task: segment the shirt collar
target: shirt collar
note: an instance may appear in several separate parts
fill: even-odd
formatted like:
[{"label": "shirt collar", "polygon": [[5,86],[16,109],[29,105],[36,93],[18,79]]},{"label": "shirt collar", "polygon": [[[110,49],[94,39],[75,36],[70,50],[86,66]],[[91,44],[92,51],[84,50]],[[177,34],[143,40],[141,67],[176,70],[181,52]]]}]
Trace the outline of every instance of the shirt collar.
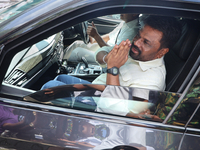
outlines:
[{"label": "shirt collar", "polygon": [[132,61],[138,63],[140,67],[143,71],[145,71],[151,68],[159,67],[163,65],[164,65],[164,61],[163,57],[161,58],[156,59],[149,61],[141,61],[135,60],[129,57],[129,61]]}]

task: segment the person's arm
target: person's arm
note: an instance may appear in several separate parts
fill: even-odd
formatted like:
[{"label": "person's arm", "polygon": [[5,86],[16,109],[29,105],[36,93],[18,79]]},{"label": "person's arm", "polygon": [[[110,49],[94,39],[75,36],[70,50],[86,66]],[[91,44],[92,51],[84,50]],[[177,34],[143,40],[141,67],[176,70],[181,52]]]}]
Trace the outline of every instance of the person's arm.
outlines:
[{"label": "person's arm", "polygon": [[[106,62],[108,60],[105,59],[108,54],[109,53],[105,51],[102,51],[98,52],[96,56],[96,61],[100,64],[102,65],[107,63]],[[104,61],[105,61],[105,62],[104,62]]]},{"label": "person's arm", "polygon": [[105,85],[100,85],[86,84],[74,84],[73,87],[77,89],[75,90],[87,90],[88,88],[92,88],[100,91],[104,91],[105,87]]},{"label": "person's arm", "polygon": [[[113,67],[115,67],[119,68],[123,65],[124,65],[125,63],[128,59],[128,54],[130,49],[131,43],[128,39],[126,41],[122,41],[119,45],[120,46],[116,45],[115,46],[111,51],[106,57],[105,60],[107,63],[107,69],[109,69]],[[109,73],[107,75],[107,79],[106,84],[109,85],[115,85],[119,86],[120,85],[119,80],[119,75],[117,75],[115,76]]]},{"label": "person's arm", "polygon": [[107,46],[108,46],[106,42],[109,40],[109,35],[107,35],[107,34],[102,37],[100,35],[98,32],[96,27],[92,21],[92,26],[88,26],[87,30],[87,34],[93,38],[95,39],[95,41],[91,41],[91,37],[90,39],[91,43],[97,42],[100,47]]}]

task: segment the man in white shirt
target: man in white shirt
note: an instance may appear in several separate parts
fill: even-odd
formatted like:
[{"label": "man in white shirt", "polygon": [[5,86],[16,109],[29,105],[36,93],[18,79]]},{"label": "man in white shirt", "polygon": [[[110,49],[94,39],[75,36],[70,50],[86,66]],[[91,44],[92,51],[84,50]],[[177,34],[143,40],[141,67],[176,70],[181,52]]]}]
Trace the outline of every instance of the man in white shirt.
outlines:
[{"label": "man in white shirt", "polygon": [[113,47],[103,47],[96,52],[96,58],[97,62],[101,65],[107,65],[108,70],[106,71],[109,73],[100,75],[97,79],[92,82],[95,84],[99,84],[116,85],[127,86],[159,90],[165,90],[165,80],[166,72],[164,64],[163,57],[169,50],[178,40],[181,34],[181,26],[179,22],[174,18],[170,17],[158,16],[148,16],[141,22],[142,26],[138,34],[134,38],[132,43],[128,40],[121,42],[120,45],[116,45]]},{"label": "man in white shirt", "polygon": [[[113,47],[104,46],[96,52],[96,58],[97,62],[101,65],[107,65],[107,74],[102,74],[98,77],[91,83],[95,84],[101,84],[123,86],[127,86],[141,88],[157,90],[164,90],[165,86],[165,77],[166,73],[164,64],[163,57],[169,50],[178,40],[181,34],[181,26],[179,22],[174,18],[170,17],[158,16],[149,16],[142,20],[142,26],[138,34],[133,40],[132,44],[128,39]],[[67,84],[76,84],[80,83],[83,84],[87,84],[88,81],[80,80],[75,80],[79,78],[77,78],[67,75],[59,75],[52,81],[47,82],[41,89]]]},{"label": "man in white shirt", "polygon": [[133,38],[134,38],[138,31],[139,24],[139,15],[137,14],[121,14],[120,17],[121,20],[123,20],[113,31],[105,35],[101,36],[98,32],[96,27],[92,21],[92,26],[89,26],[87,29],[87,33],[90,37],[90,43],[86,44],[82,41],[78,40],[73,43],[67,48],[66,53],[64,56],[64,59],[66,59],[69,61],[75,62],[80,61],[82,56],[86,58],[86,60],[90,63],[96,63],[94,57],[94,52],[101,47],[106,46],[114,46],[115,44],[119,44],[124,40],[129,39],[131,42]]},{"label": "man in white shirt", "polygon": [[[100,49],[96,52],[96,59],[99,64],[104,66],[107,65],[107,74],[103,74],[96,78],[92,83],[95,84],[102,84],[122,86],[131,87],[143,88],[153,90],[159,90],[163,91],[165,88],[165,80],[166,72],[163,57],[176,42],[179,38],[181,33],[181,29],[180,25],[175,18],[151,16],[143,20],[143,24],[141,29],[138,34],[133,40],[131,45],[129,40],[123,41],[120,45],[116,45],[113,47],[104,47]],[[130,112],[134,112],[136,110],[130,111],[126,103],[119,102],[117,100],[111,101],[100,99],[97,103],[97,111],[116,114],[120,114],[126,115]],[[118,93],[115,87],[106,87],[103,92],[101,96],[106,95],[105,97],[112,98],[112,95]],[[138,95],[138,91],[133,91],[133,97],[135,94],[140,98],[147,97],[145,93],[141,92],[139,96]],[[114,106],[120,108],[122,109],[116,109],[120,112],[114,111]],[[141,104],[141,108],[149,108],[142,104]]]}]

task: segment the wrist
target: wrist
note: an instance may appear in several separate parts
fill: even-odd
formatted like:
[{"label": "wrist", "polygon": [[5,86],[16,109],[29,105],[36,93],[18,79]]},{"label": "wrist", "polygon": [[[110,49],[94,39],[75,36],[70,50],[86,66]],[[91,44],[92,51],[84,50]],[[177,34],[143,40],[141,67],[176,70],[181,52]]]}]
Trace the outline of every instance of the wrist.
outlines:
[{"label": "wrist", "polygon": [[107,73],[113,75],[114,76],[118,76],[119,74],[119,68],[115,66],[111,68],[107,67]]}]

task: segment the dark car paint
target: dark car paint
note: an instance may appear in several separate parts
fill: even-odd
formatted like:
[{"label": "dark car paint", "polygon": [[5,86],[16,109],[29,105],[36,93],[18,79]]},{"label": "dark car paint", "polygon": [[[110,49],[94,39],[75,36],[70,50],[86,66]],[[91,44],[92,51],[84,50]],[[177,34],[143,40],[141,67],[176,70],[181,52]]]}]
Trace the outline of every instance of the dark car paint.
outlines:
[{"label": "dark car paint", "polygon": [[[87,122],[91,121],[108,126],[110,131],[112,129],[112,135],[115,131],[116,133],[120,130],[124,132],[121,136],[121,139],[109,139],[114,142],[116,146],[122,144],[120,145],[132,145],[135,147],[144,147],[139,141],[135,143],[131,143],[130,141],[134,141],[132,135],[136,136],[147,129],[153,131],[146,133],[146,137],[148,145],[157,149],[164,149],[168,147],[178,147],[180,141],[183,134],[180,132],[177,132],[177,129],[172,127],[172,131],[165,132],[164,130],[156,130],[152,128],[145,128],[149,126],[140,124],[134,123],[134,126],[127,122],[122,120],[118,122],[113,123],[106,119],[105,118],[103,122],[96,117],[91,116],[86,118],[82,118],[82,116],[68,113],[64,115],[47,112],[49,113],[38,111],[34,111],[26,109],[27,110],[17,108],[13,108],[18,116],[25,116],[25,119],[30,118],[25,121],[24,126],[27,126],[36,119],[32,112],[37,112],[37,122],[34,128],[30,128],[25,131],[21,130],[22,131],[18,130],[16,136],[18,140],[24,140],[32,142],[41,143],[52,146],[69,147],[76,149],[88,149],[93,146],[89,144],[83,144],[76,142],[77,138],[71,136],[74,134],[70,133],[72,135],[65,138],[63,134],[65,133],[64,126],[67,126],[66,120],[69,119],[73,122],[73,121],[77,123],[72,125],[73,131],[80,136],[82,134],[79,126],[81,122]],[[3,135],[3,137],[9,138],[9,132],[5,132]],[[97,149],[112,149],[114,147],[110,147],[98,148],[97,145]],[[169,140],[170,136],[174,140],[173,142]],[[5,105],[3,106],[6,107],[12,108],[12,107]],[[104,142],[109,141],[104,138]],[[11,133],[15,131],[10,131]],[[167,143],[169,144],[167,147]],[[144,140],[146,139],[141,138]],[[176,132],[173,131],[176,130]],[[123,140],[123,144],[122,143]]]},{"label": "dark car paint", "polygon": [[[1,70],[0,80],[2,81],[8,66],[13,55],[27,46],[34,43],[39,41],[44,38],[65,28],[85,20],[90,19],[99,15],[99,13],[102,15],[106,15],[112,12],[119,13],[123,12],[124,13],[130,11],[131,7],[136,9],[131,12],[146,12],[150,12],[153,14],[157,14],[157,13],[165,15],[165,14],[170,15],[180,16],[199,19],[199,6],[195,3],[191,3],[183,1],[128,1],[124,2],[120,1],[93,1],[92,0],[93,4],[89,3],[92,1],[80,1],[75,5],[70,6],[70,2],[62,0],[59,7],[55,9],[49,13],[42,12],[38,12],[38,16],[34,19],[28,17],[29,11],[24,12],[24,14],[28,19],[23,22],[22,26],[19,26],[21,17],[17,18],[17,15],[11,24],[7,21],[0,26],[1,31],[7,29],[11,29],[4,32],[0,38],[0,43],[3,48],[0,56],[1,62],[0,70]],[[98,114],[89,112],[66,109],[62,109],[60,110],[56,107],[52,106],[47,109],[56,110],[56,113],[48,113],[54,116],[60,116],[64,118],[67,116],[60,113],[67,112],[70,117],[76,115],[81,120],[89,120],[85,118],[91,117],[91,115],[95,116],[94,120],[101,120],[110,118],[106,121],[111,124],[115,121],[123,121],[118,124],[128,125],[132,128],[139,128],[134,126],[139,126],[143,125],[159,133],[158,138],[161,143],[165,146],[164,137],[170,137],[175,134],[178,139],[174,140],[176,149],[178,146],[180,141],[185,143],[182,136],[186,128],[184,127],[169,126],[165,124],[158,123],[145,121],[139,121],[136,119],[129,119],[122,117],[116,116],[114,120],[112,120],[114,116]],[[29,107],[42,114],[48,114],[43,111],[38,111],[37,109],[41,110],[47,106],[45,105],[40,105],[27,102],[20,102],[24,104],[19,104],[15,97],[6,96],[2,94],[1,97],[10,103],[15,103],[18,108],[22,107],[26,108],[25,112],[32,113],[32,109],[28,110]],[[54,6],[48,6],[53,1],[45,2],[39,7],[36,7],[30,11],[38,10],[42,7],[47,5],[50,11]],[[190,131],[188,135],[185,137],[193,140],[194,136],[192,136]],[[86,11],[91,10],[86,13],[90,14],[92,11],[92,15],[88,15],[81,13]],[[171,131],[167,134],[165,129]],[[102,11],[107,8],[110,11]],[[163,147],[159,147],[158,149],[163,149]],[[61,13],[60,17],[56,16]],[[47,139],[48,143],[52,144]],[[127,8],[124,10],[121,8]],[[185,10],[188,13],[184,13]],[[184,141],[181,141],[181,137]],[[79,17],[76,16],[78,13]],[[86,5],[85,9],[81,9],[85,7]],[[74,15],[76,17],[71,17]],[[148,10],[144,9],[148,8]]]}]

